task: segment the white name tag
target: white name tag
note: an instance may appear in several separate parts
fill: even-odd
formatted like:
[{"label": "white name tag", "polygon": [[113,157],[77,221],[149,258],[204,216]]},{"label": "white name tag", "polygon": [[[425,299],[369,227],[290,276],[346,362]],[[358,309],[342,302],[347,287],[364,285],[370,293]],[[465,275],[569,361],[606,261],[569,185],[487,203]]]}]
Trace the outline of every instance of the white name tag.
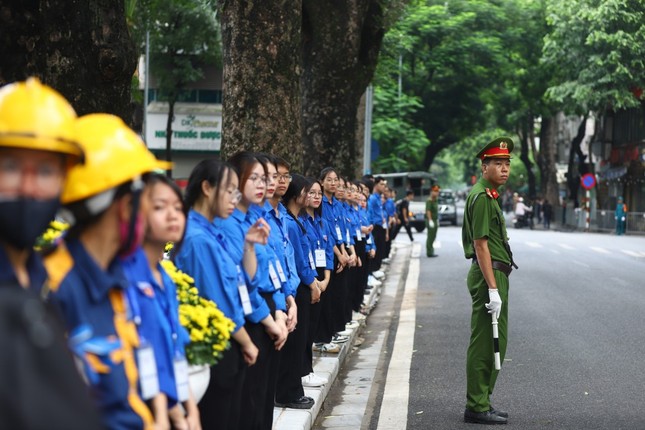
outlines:
[{"label": "white name tag", "polygon": [[325,250],[321,249],[316,249],[315,252],[315,257],[316,267],[322,268],[326,267],[326,255]]},{"label": "white name tag", "polygon": [[338,224],[336,224],[336,227],[335,227],[337,235],[337,239],[340,241],[342,241],[342,233],[340,228]]},{"label": "white name tag", "polygon": [[248,315],[252,313],[252,308],[248,291],[246,283],[242,274],[239,266],[237,266],[238,276],[238,289],[240,296],[243,308],[244,314]]},{"label": "white name tag", "polygon": [[159,394],[159,384],[156,363],[153,350],[151,346],[147,344],[143,344],[136,352],[137,358],[141,395],[144,400],[148,400]]},{"label": "white name tag", "polygon": [[273,263],[269,262],[269,273],[271,281],[275,289],[277,290],[281,288],[281,284],[274,266]]},{"label": "white name tag", "polygon": [[186,359],[182,357],[176,357],[174,361],[174,374],[175,376],[177,393],[179,402],[186,402],[189,398],[189,388],[188,365]]},{"label": "white name tag", "polygon": [[310,250],[308,255],[309,259],[309,261],[311,269],[315,270],[316,267],[313,256],[311,252]]},{"label": "white name tag", "polygon": [[276,260],[276,265],[278,273],[280,280],[282,283],[286,283],[287,281],[287,279],[285,273],[281,264],[279,260]]},{"label": "white name tag", "polygon": [[372,244],[372,236],[370,235],[371,236],[367,236],[366,243],[368,244]]},{"label": "white name tag", "polygon": [[382,224],[382,228],[385,229],[387,228],[387,222],[384,220]]},{"label": "white name tag", "polygon": [[350,242],[350,236],[349,229],[346,229],[346,243],[349,244]]},{"label": "white name tag", "polygon": [[362,241],[363,237],[362,239],[362,234],[360,228],[357,228],[356,231],[356,237],[358,241]]}]

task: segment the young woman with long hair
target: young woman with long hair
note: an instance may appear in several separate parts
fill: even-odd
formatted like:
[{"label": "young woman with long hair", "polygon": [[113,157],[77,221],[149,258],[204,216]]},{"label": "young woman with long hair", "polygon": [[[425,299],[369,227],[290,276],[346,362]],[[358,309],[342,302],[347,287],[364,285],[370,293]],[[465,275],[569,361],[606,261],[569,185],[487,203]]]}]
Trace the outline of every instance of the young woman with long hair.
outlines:
[{"label": "young woman with long hair", "polygon": [[[239,263],[230,259],[231,250],[224,237],[213,225],[214,218],[226,219],[230,216],[241,197],[238,187],[238,177],[231,166],[218,160],[208,159],[200,162],[191,173],[186,190],[185,205],[189,208],[186,232],[182,246],[175,258],[178,268],[190,274],[194,279],[200,295],[215,302],[225,315],[235,323],[235,329],[232,335],[231,348],[224,352],[221,361],[211,368],[211,378],[205,394],[199,404],[202,428],[238,429],[242,410],[242,387],[248,366],[255,364],[259,352],[244,327],[245,315],[252,312],[247,286],[243,281]],[[265,233],[260,229],[250,229],[243,240],[250,246],[265,240]]]}]

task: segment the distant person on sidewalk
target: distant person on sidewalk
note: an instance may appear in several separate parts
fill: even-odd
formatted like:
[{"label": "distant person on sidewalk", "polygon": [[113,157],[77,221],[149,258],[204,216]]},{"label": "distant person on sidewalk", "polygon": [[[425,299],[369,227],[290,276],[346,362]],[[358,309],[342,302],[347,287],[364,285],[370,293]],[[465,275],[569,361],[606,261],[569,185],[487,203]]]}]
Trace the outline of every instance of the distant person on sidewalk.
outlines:
[{"label": "distant person on sidewalk", "polygon": [[623,201],[623,197],[619,195],[617,205],[615,212],[616,228],[616,235],[621,235],[625,234],[626,219],[627,209],[627,205]]},{"label": "distant person on sidewalk", "polygon": [[462,239],[465,257],[473,260],[467,278],[467,284],[472,300],[471,333],[466,362],[467,372],[467,400],[463,420],[468,423],[491,424],[503,424],[507,423],[508,413],[492,408],[490,397],[493,392],[499,371],[495,370],[494,361],[493,334],[491,313],[498,319],[499,347],[501,362],[503,362],[507,344],[508,301],[509,283],[508,277],[514,265],[511,251],[508,242],[503,214],[497,200],[499,196],[497,189],[507,182],[510,172],[510,157],[514,144],[510,138],[502,137],[489,142],[476,156],[482,160],[481,168],[482,176],[472,189],[466,200],[462,233]]},{"label": "distant person on sidewalk", "polygon": [[401,227],[404,227],[411,241],[415,241],[411,229],[409,215],[409,205],[410,201],[414,198],[414,191],[408,190],[405,197],[400,202],[397,208],[397,213],[400,223],[395,227],[397,234]]},{"label": "distant person on sidewalk", "polygon": [[426,202],[425,215],[427,231],[426,252],[427,257],[435,257],[439,256],[434,252],[434,242],[436,238],[439,223],[438,220],[438,197],[440,189],[439,185],[434,185],[431,189],[430,196]]},{"label": "distant person on sidewalk", "polygon": [[545,229],[550,229],[550,223],[552,218],[553,212],[553,208],[551,204],[548,200],[544,200],[543,207],[542,206],[543,218],[543,225]]}]

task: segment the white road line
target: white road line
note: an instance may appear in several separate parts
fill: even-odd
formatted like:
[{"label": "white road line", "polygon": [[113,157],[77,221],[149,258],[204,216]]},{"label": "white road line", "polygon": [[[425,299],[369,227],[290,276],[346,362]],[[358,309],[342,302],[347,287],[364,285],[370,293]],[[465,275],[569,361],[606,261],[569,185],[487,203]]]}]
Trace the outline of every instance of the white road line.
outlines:
[{"label": "white road line", "polygon": [[525,242],[529,247],[536,248],[543,248],[543,245],[539,243],[535,242]]},{"label": "white road line", "polygon": [[579,261],[573,260],[573,263],[577,264],[583,267],[589,268],[590,266],[589,264],[583,263]]},{"label": "white road line", "polygon": [[645,253],[628,250],[622,250],[622,252],[626,254],[631,256],[640,258],[645,257]]},{"label": "white road line", "polygon": [[607,250],[603,248],[597,247],[591,247],[591,249],[599,253],[606,254],[610,254],[610,251]]},{"label": "white road line", "polygon": [[441,248],[442,246],[441,241],[435,241],[433,245],[434,248]]},{"label": "white road line", "polygon": [[555,254],[560,254],[560,251],[552,249],[550,251]]},{"label": "white road line", "polygon": [[567,244],[560,243],[562,244],[557,244],[561,247],[565,249],[572,250],[576,249],[575,248]]},{"label": "white road line", "polygon": [[[414,336],[416,324],[416,300],[419,271],[419,259],[411,259],[399,316],[399,322],[388,369],[386,382],[379,417],[377,430],[398,430],[407,428],[407,419],[409,396],[410,374],[411,361],[414,344]],[[414,248],[419,248],[420,244],[414,244]]]}]

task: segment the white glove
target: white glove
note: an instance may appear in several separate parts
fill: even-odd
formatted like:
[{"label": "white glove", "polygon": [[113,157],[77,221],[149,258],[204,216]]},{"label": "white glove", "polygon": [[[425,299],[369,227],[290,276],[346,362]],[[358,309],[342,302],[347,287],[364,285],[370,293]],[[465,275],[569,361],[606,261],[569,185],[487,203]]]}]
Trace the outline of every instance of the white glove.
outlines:
[{"label": "white glove", "polygon": [[624,217],[622,217],[621,220],[622,221],[624,222],[626,218]]},{"label": "white glove", "polygon": [[490,302],[484,305],[489,309],[488,314],[495,314],[496,318],[499,318],[501,311],[502,306],[502,302],[501,298],[497,289],[490,289],[488,290]]},{"label": "white glove", "polygon": [[429,223],[428,221],[429,228],[434,228],[435,226],[435,224],[433,220],[429,220]]}]

